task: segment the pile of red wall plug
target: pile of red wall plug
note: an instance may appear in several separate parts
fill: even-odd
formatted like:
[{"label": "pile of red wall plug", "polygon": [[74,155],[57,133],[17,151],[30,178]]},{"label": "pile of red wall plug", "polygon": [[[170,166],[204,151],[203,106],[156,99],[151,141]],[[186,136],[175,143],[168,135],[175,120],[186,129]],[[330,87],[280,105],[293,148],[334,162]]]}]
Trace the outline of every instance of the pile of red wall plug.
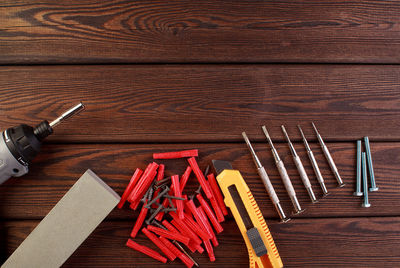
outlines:
[{"label": "pile of red wall plug", "polygon": [[[161,262],[166,263],[168,259],[172,261],[178,258],[189,268],[197,264],[185,250],[183,245],[193,253],[197,251],[200,253],[204,252],[203,245],[208,254],[210,261],[215,261],[213,248],[219,245],[215,234],[224,231],[220,223],[224,221],[228,212],[224,203],[222,194],[213,173],[208,173],[208,166],[204,174],[200,169],[196,160],[199,150],[187,150],[183,151],[152,154],[154,159],[168,159],[187,158],[188,166],[183,174],[164,178],[165,165],[153,162],[149,164],[144,172],[138,168],[134,173],[117,207],[121,209],[127,200],[130,204],[130,208],[136,210],[142,204],[140,213],[130,235],[132,239],[128,239],[126,246],[141,252]],[[132,240],[138,234],[140,229],[161,251],[167,258],[153,250]],[[182,194],[192,171],[200,184],[200,187],[191,195]],[[201,194],[202,189],[208,201]]]}]

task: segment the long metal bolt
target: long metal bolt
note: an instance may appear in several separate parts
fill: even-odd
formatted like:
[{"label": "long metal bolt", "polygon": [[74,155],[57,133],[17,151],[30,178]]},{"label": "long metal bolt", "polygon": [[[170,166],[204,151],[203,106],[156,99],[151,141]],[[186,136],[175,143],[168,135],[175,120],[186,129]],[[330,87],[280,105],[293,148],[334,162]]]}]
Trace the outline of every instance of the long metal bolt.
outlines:
[{"label": "long metal bolt", "polygon": [[363,196],[363,192],[361,190],[361,183],[362,169],[361,165],[362,159],[361,161],[362,156],[361,151],[361,140],[357,140],[357,149],[356,160],[357,158],[356,167],[356,191],[352,194],[355,196]]},{"label": "long metal bolt", "polygon": [[372,157],[371,155],[369,139],[368,137],[364,137],[364,138],[366,153],[368,167],[371,183],[371,188],[368,190],[372,192],[374,191],[378,191],[379,188],[377,187],[376,186],[375,178],[374,173],[372,161]]},{"label": "long metal bolt", "polygon": [[362,175],[363,182],[364,200],[362,204],[362,207],[370,207],[371,205],[368,200],[368,189],[367,174],[366,153],[364,152],[362,152],[362,165],[363,177]]}]

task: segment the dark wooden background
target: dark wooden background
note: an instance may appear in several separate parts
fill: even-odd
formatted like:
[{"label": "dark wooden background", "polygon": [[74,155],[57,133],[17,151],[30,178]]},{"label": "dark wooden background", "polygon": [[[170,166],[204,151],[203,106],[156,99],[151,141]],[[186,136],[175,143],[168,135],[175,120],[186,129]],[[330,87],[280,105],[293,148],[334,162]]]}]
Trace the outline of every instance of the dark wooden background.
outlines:
[{"label": "dark wooden background", "polygon": [[[154,152],[195,148],[200,150],[200,166],[205,167],[213,159],[227,159],[242,172],[266,219],[286,267],[395,267],[400,265],[400,67],[400,1],[138,1],[55,1],[4,0],[0,5],[0,130],[22,122],[34,125],[44,119],[51,119],[80,100],[88,107],[82,114],[59,126],[43,147],[43,152],[35,161],[28,175],[10,180],[0,186],[0,264],[7,258],[65,193],[86,169],[90,168],[121,194],[135,168],[144,168]],[[155,267],[158,263],[124,246],[137,215],[128,209],[113,211],[66,263],[64,267]],[[247,132],[268,172],[286,211],[290,212],[291,206],[259,126],[264,124],[268,126],[277,148],[287,166],[300,201],[307,211],[285,224],[280,224],[241,136],[242,130]],[[302,125],[317,158],[331,195],[314,205],[310,203],[297,173],[280,129],[281,124],[285,125],[305,165],[318,196],[321,194],[295,125]],[[377,182],[380,191],[370,194],[371,208],[360,208],[361,200],[352,196],[355,186],[355,140],[365,136],[370,137]],[[231,216],[223,225],[225,231],[219,236],[220,246],[216,248],[216,263],[209,263],[206,256],[193,254],[202,267],[244,267],[249,264],[244,242]],[[312,132],[310,121],[315,122],[330,149],[347,187],[338,188]],[[169,172],[184,172],[185,160],[164,161]],[[162,267],[184,267],[177,261]],[[192,191],[196,185],[193,177],[187,190]],[[138,241],[152,245],[140,235]]]}]

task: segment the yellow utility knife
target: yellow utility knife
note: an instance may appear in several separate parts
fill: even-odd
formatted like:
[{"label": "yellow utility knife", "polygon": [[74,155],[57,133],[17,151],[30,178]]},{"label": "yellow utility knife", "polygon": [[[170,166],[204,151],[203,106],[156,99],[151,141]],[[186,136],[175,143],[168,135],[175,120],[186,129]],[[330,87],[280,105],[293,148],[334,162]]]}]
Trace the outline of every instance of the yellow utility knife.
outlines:
[{"label": "yellow utility knife", "polygon": [[238,170],[234,170],[228,161],[214,160],[212,162],[217,174],[217,180],[224,195],[224,202],[231,210],[237,224],[244,239],[248,250],[250,267],[253,268],[257,267],[260,268],[265,267],[282,268],[283,264],[264,218],[249,188]]}]

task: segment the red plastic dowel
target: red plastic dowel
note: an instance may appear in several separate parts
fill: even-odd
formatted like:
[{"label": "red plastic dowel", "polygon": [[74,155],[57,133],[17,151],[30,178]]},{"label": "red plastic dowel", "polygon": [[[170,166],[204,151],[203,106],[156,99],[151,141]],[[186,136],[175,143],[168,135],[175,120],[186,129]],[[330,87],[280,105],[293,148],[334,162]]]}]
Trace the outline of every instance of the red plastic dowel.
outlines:
[{"label": "red plastic dowel", "polygon": [[139,186],[139,185],[143,184],[143,183],[146,179],[150,171],[153,166],[153,163],[149,163],[144,172],[137,183],[135,185],[127,199],[129,203],[134,201],[133,199],[134,195],[137,190]]},{"label": "red plastic dowel", "polygon": [[[156,175],[156,171],[158,167],[158,165],[157,163],[153,163],[153,164],[145,179],[141,180],[136,186],[132,192],[132,199],[131,197],[132,202],[136,201],[141,199],[150,186],[154,179]],[[138,184],[141,183],[140,185]]]},{"label": "red plastic dowel", "polygon": [[145,228],[143,228],[142,231],[162,252],[167,256],[167,258],[171,260],[172,261],[176,259],[176,255],[172,252],[169,249],[159,238]]},{"label": "red plastic dowel", "polygon": [[164,164],[160,164],[158,170],[157,178],[156,181],[160,181],[164,178],[165,166]]},{"label": "red plastic dowel", "polygon": [[214,232],[212,229],[211,224],[210,224],[206,215],[202,207],[200,206],[196,208],[198,210],[200,215],[204,220],[205,225],[209,233],[213,234],[212,235],[211,241],[215,247],[219,245],[218,241]]},{"label": "red plastic dowel", "polygon": [[127,246],[148,256],[163,263],[166,263],[167,261],[168,260],[157,252],[143,245],[141,245],[137,243],[130,239],[129,238],[126,244]]},{"label": "red plastic dowel", "polygon": [[189,268],[193,267],[194,263],[194,262],[183,253],[170,242],[169,240],[162,236],[160,236],[160,240],[179,258],[188,268]]},{"label": "red plastic dowel", "polygon": [[204,230],[194,221],[190,215],[186,214],[185,213],[185,217],[184,221],[188,227],[192,229],[202,240],[206,240],[211,238],[210,237],[208,233]]},{"label": "red plastic dowel", "polygon": [[[202,207],[204,211],[207,215],[214,228],[217,233],[221,233],[223,230],[222,226],[220,224],[217,219],[212,210],[208,204],[204,199],[201,194],[199,194],[196,196]],[[222,216],[222,211],[221,214]]]},{"label": "red plastic dowel", "polygon": [[176,213],[172,212],[170,212],[170,214],[173,219],[171,222],[180,232],[187,236],[196,243],[199,244],[201,244],[201,240],[192,229],[188,227],[185,222],[178,217]]},{"label": "red plastic dowel", "polygon": [[166,220],[163,220],[162,223],[170,232],[174,232],[179,233],[179,232],[171,223]]},{"label": "red plastic dowel", "polygon": [[215,197],[215,195],[211,200],[210,198],[210,202],[218,222],[220,223],[225,221],[225,218],[221,209]]},{"label": "red plastic dowel", "polygon": [[187,226],[183,221],[179,219],[178,215],[176,213],[172,212],[173,213],[172,217],[174,217],[173,224],[175,226],[174,229],[177,228],[181,234],[185,235],[190,238],[190,240],[187,246],[191,251],[193,254],[197,249],[201,254],[204,250],[200,245],[202,242],[195,233],[191,230]]},{"label": "red plastic dowel", "polygon": [[[177,197],[182,197],[182,194],[180,189],[179,176],[177,175],[173,175],[171,178],[174,191],[174,195]],[[183,200],[176,200],[177,207],[177,211],[180,219],[183,219],[184,217],[183,207],[184,208]]]},{"label": "red plastic dowel", "polygon": [[120,210],[121,209],[129,196],[134,187],[137,183],[140,177],[143,173],[143,172],[141,169],[137,168],[134,173],[130,180],[130,181],[123,194],[117,206]]},{"label": "red plastic dowel", "polygon": [[208,235],[208,239],[212,239],[213,235],[208,229],[207,229],[205,221],[206,219],[201,216],[194,203],[193,200],[188,200],[186,203],[186,205],[190,210],[196,221],[198,223],[202,230],[204,230]]},{"label": "red plastic dowel", "polygon": [[208,254],[210,261],[213,262],[215,261],[215,257],[212,245],[211,244],[210,240],[206,240],[205,242],[204,240],[204,245]]},{"label": "red plastic dowel", "polygon": [[189,164],[186,169],[184,173],[181,178],[180,185],[181,192],[183,192],[183,191],[190,176],[192,169]]},{"label": "red plastic dowel", "polygon": [[149,225],[147,229],[157,234],[163,236],[172,240],[176,240],[185,244],[186,245],[189,243],[190,239],[179,233],[176,233],[165,230],[151,225]]},{"label": "red plastic dowel", "polygon": [[147,215],[148,211],[149,210],[145,207],[147,203],[147,201],[143,206],[137,219],[130,235],[134,239],[140,229]]},{"label": "red plastic dowel", "polygon": [[174,159],[187,157],[191,157],[198,156],[198,150],[196,149],[192,149],[194,150],[188,150],[172,152],[158,153],[154,153],[153,155],[153,159]]},{"label": "red plastic dowel", "polygon": [[[164,164],[160,164],[158,168],[158,171],[156,181],[159,181],[163,179],[164,177],[165,166]],[[156,198],[161,190],[161,188],[160,188],[156,189],[156,190],[153,195],[153,199]],[[155,204],[153,204],[152,208],[156,208],[158,206]],[[159,199],[155,202],[159,204],[160,200]]]},{"label": "red plastic dowel", "polygon": [[224,202],[224,198],[223,198],[222,194],[215,177],[213,173],[211,173],[207,176],[210,187],[211,187],[215,197],[224,216],[228,215],[228,211]]},{"label": "red plastic dowel", "polygon": [[206,180],[196,161],[197,160],[193,157],[192,157],[188,159],[188,161],[191,167],[199,182],[202,187],[202,188],[208,199],[212,198],[212,194],[211,190],[206,182]]}]

